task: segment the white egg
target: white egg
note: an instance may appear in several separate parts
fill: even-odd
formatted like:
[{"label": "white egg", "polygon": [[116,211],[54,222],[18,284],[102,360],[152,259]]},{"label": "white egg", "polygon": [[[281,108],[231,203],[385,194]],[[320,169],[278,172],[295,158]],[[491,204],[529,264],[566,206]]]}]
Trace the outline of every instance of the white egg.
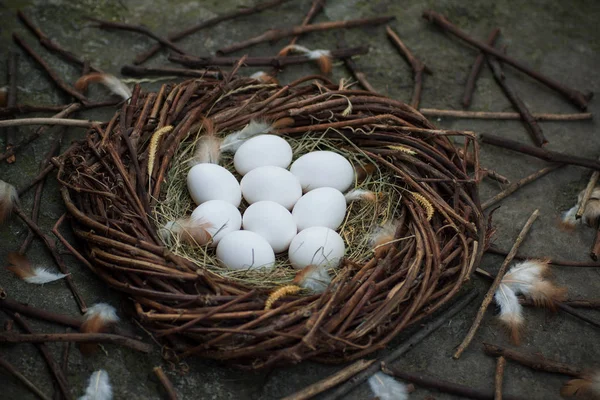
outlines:
[{"label": "white egg", "polygon": [[239,183],[232,173],[219,165],[208,163],[205,163],[196,165],[190,169],[187,178],[187,184],[189,192],[194,202],[198,205],[210,200],[224,200],[238,207],[241,202],[241,191]]},{"label": "white egg", "polygon": [[210,234],[212,238],[211,247],[216,247],[220,240],[229,233],[235,231],[240,230],[242,222],[242,218],[239,210],[230,203],[222,200],[209,200],[196,207],[191,216],[191,220],[204,222],[210,224],[206,229]]},{"label": "white egg", "polygon": [[343,240],[339,234],[329,228],[323,227],[312,227],[303,230],[297,234],[291,243],[288,251],[290,263],[294,268],[299,269],[303,268],[309,265],[325,265],[329,267],[336,267],[339,263],[345,252],[345,245]]},{"label": "white egg", "polygon": [[274,166],[263,166],[252,170],[243,177],[241,183],[241,188],[244,199],[250,204],[260,201],[273,201],[291,210],[295,203],[302,195],[302,189],[298,180],[291,172],[283,168]]},{"label": "white egg", "polygon": [[291,166],[290,170],[299,180],[305,193],[306,192],[321,187],[332,187],[344,193],[354,182],[354,170],[349,161],[339,154],[329,151],[317,151],[305,154],[296,160]]},{"label": "white egg", "polygon": [[268,134],[254,137],[246,141],[236,152],[234,158],[234,166],[237,172],[243,176],[253,169],[264,166],[276,166],[286,168],[290,165],[293,155],[292,148],[285,139],[275,135]]},{"label": "white egg", "polygon": [[328,187],[322,187],[311,191],[302,196],[295,205],[292,212],[293,217],[299,231],[315,226],[320,226],[329,228],[335,230],[340,226],[344,219],[346,211],[346,200],[343,194],[339,190]]},{"label": "white egg", "polygon": [[297,228],[291,213],[286,208],[279,204],[272,201],[259,201],[249,206],[244,213],[243,218],[243,229],[254,232],[265,238],[277,254],[287,250],[292,240],[295,236],[297,232]]},{"label": "white egg", "polygon": [[254,232],[241,230],[229,233],[222,238],[217,247],[216,253],[217,257],[223,265],[230,269],[243,270],[263,268],[270,268],[274,265],[275,257],[273,250],[267,241],[261,236]]}]

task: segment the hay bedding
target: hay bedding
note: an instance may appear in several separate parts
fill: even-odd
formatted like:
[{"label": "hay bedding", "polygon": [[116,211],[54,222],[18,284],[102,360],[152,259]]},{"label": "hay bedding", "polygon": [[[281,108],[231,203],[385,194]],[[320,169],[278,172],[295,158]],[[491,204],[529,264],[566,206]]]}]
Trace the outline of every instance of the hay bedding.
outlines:
[{"label": "hay bedding", "polygon": [[[456,294],[478,263],[483,250],[485,229],[477,196],[478,154],[475,139],[464,133],[439,131],[411,106],[370,92],[341,88],[322,77],[306,77],[283,87],[263,84],[249,78],[230,75],[222,79],[196,79],[177,84],[164,85],[158,93],[143,93],[136,87],[132,98],[106,125],[89,130],[87,138],[62,156],[59,178],[75,235],[82,243],[87,266],[112,287],[132,297],[139,321],[165,343],[166,354],[182,359],[191,355],[225,361],[244,368],[260,368],[310,359],[325,362],[341,362],[356,359],[380,349],[406,327],[433,313]],[[168,241],[164,244],[158,233],[159,226],[174,216],[191,211],[192,204],[184,189],[186,158],[198,137],[201,118],[210,118],[221,134],[243,128],[252,119],[275,120],[291,116],[294,125],[277,131],[292,143],[296,157],[311,148],[333,149],[355,162],[375,162],[378,171],[359,187],[381,192],[382,196],[376,204],[353,204],[341,232],[347,244],[346,257],[335,272],[331,285],[324,294],[298,293],[278,299],[271,310],[264,310],[268,294],[294,277],[281,258],[274,273],[267,275],[232,273],[218,266],[212,252]],[[400,222],[392,250],[381,259],[375,258],[366,238],[375,226],[393,218]],[[170,124],[174,128],[160,137],[155,154],[149,156],[151,139],[157,130]],[[462,142],[460,150],[448,136],[458,136]],[[474,163],[474,172],[467,167]]]}]

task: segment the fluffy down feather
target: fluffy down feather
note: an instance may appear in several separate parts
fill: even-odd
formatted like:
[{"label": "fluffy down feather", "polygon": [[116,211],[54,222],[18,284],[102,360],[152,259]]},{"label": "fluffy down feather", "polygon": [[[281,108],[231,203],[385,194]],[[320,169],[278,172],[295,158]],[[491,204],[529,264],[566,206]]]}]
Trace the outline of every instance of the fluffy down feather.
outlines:
[{"label": "fluffy down feather", "polygon": [[220,150],[224,152],[230,152],[235,153],[240,146],[248,139],[259,134],[263,134],[270,133],[274,128],[268,123],[264,121],[251,120],[245,127],[240,130],[226,136],[221,143]]},{"label": "fluffy down feather", "polygon": [[494,298],[500,309],[500,313],[499,318],[509,331],[512,339],[513,343],[518,344],[520,343],[520,333],[524,320],[522,307],[515,293],[508,285],[500,284],[495,294]]},{"label": "fluffy down feather", "polygon": [[29,261],[25,255],[22,255],[15,252],[10,252],[8,255],[8,261],[11,265],[6,268],[18,277],[28,283],[41,285],[61,279],[67,276],[67,275],[60,273],[54,273],[43,267],[32,267]]},{"label": "fluffy down feather", "polygon": [[368,379],[368,382],[373,394],[381,400],[408,400],[408,390],[405,384],[398,381],[392,377],[382,372],[377,372]]},{"label": "fluffy down feather", "polygon": [[105,73],[93,73],[80,77],[74,85],[79,92],[85,93],[90,83],[99,83],[103,85],[113,93],[119,96],[124,100],[129,99],[132,95],[131,90],[123,82],[113,75]]},{"label": "fluffy down feather", "polygon": [[600,399],[600,372],[596,371],[591,373],[583,375],[582,377],[568,381],[561,389],[561,396],[568,397],[582,397],[587,396],[587,398],[596,399]]},{"label": "fluffy down feather", "polygon": [[331,282],[331,278],[328,273],[327,269],[322,265],[309,265],[297,273],[293,281],[294,284],[317,293],[323,293],[327,288]]},{"label": "fluffy down feather", "polygon": [[96,371],[90,376],[88,386],[84,395],[78,398],[80,400],[113,400],[113,395],[112,388],[110,383],[108,374],[104,369]]}]

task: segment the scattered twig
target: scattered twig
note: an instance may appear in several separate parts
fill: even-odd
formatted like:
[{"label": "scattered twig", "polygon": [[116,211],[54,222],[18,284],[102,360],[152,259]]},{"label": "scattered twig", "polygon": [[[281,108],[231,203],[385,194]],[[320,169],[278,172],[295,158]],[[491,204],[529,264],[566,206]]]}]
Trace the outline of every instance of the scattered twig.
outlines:
[{"label": "scattered twig", "polygon": [[40,182],[45,179],[46,176],[52,171],[56,168],[53,163],[50,163],[46,165],[44,169],[39,172],[38,175],[29,182],[22,187],[18,189],[18,193],[20,197],[21,196],[34,186],[35,186]]},{"label": "scattered twig", "polygon": [[166,393],[169,400],[177,400],[177,394],[173,385],[164,372],[160,366],[153,368],[155,374],[162,385]]},{"label": "scattered twig", "polygon": [[596,230],[596,233],[593,244],[592,243],[592,248],[590,252],[590,256],[594,261],[598,261],[598,260],[600,253],[600,230]]},{"label": "scattered twig", "polygon": [[341,383],[345,382],[349,379],[372,365],[377,360],[367,360],[361,359],[323,380],[317,382],[295,393],[280,399],[283,400],[307,400]]},{"label": "scattered twig", "polygon": [[5,298],[5,299],[0,300],[0,309],[8,310],[23,315],[45,321],[70,327],[77,329],[82,325],[82,321],[79,319],[64,315],[55,313],[34,307]]},{"label": "scattered twig", "polygon": [[[373,87],[368,81],[365,74],[359,68],[355,62],[351,57],[347,57],[342,59],[346,68],[354,77],[360,84],[364,89],[374,93],[376,93],[376,91]],[[338,39],[337,48],[343,48],[348,47],[344,37],[344,32],[339,32]]]},{"label": "scattered twig", "polygon": [[[167,37],[169,41],[174,42],[178,41],[185,37],[190,35],[202,29],[214,26],[221,22],[237,18],[237,17],[250,15],[279,5],[290,0],[274,0],[271,1],[260,3],[253,7],[240,9],[235,10],[210,19],[176,33],[172,34]],[[138,65],[143,63],[159,51],[163,47],[160,43],[156,44],[147,51],[136,56],[134,64]]]},{"label": "scattered twig", "polygon": [[497,203],[510,195],[521,188],[534,181],[559,168],[563,166],[562,164],[556,164],[541,169],[526,177],[518,181],[514,182],[507,187],[503,190],[488,200],[482,203],[481,207],[484,210]]},{"label": "scattered twig", "polygon": [[163,67],[143,67],[131,65],[124,65],[121,69],[121,74],[125,76],[137,77],[152,76],[173,76],[196,77],[207,77],[219,79],[223,77],[221,71],[211,70],[196,70],[183,68]]},{"label": "scattered twig", "polygon": [[[381,367],[383,372],[402,380],[414,383],[416,385],[435,389],[445,393],[453,394],[463,397],[480,400],[494,400],[494,392],[490,389],[485,389],[481,390],[475,389],[462,385],[419,374],[410,373],[403,371],[396,367],[385,365]],[[519,398],[512,396],[505,396],[504,399],[507,400],[511,399],[515,400]]]},{"label": "scattered twig", "polygon": [[[555,259],[551,259],[546,257],[534,256],[528,256],[518,255],[514,258],[518,260],[535,259],[540,259],[542,258],[552,265],[571,267],[580,267],[587,268],[600,267],[600,263],[594,262],[582,262],[565,260]],[[495,245],[491,245],[485,252],[505,256],[508,254],[508,251],[499,248]]]},{"label": "scattered twig", "polygon": [[486,177],[493,180],[497,181],[498,183],[505,184],[510,184],[510,180],[504,176],[493,170],[485,168],[481,168],[481,173],[484,178]]},{"label": "scattered twig", "polygon": [[[61,357],[61,361],[60,368],[63,375],[66,376],[66,375],[68,371],[68,365],[71,343],[66,341],[63,347],[63,351]],[[60,391],[56,390],[53,397],[54,400],[61,400]]]},{"label": "scattered twig", "polygon": [[576,213],[576,218],[579,219],[583,216],[585,209],[590,198],[594,188],[595,188],[597,183],[600,176],[600,172],[594,171],[591,175],[583,195],[581,200],[580,205]]},{"label": "scattered twig", "polygon": [[[302,22],[301,26],[307,26],[322,9],[325,3],[325,0],[314,0],[309,11]],[[290,41],[289,45],[295,45],[301,35],[295,35]]]},{"label": "scattered twig", "polygon": [[[169,60],[190,67],[194,68],[210,66],[232,66],[238,63],[241,57],[197,57],[173,54],[169,56]],[[256,57],[247,57],[243,64],[247,66],[271,66],[279,68],[288,65],[315,62],[306,55],[297,55],[295,56]],[[361,54],[366,54],[369,50],[367,46],[333,50],[331,52],[331,58],[345,58]]]},{"label": "scattered twig", "polygon": [[497,359],[495,377],[495,391],[494,400],[502,400],[503,398],[502,387],[503,385],[504,371],[506,363],[506,359],[502,356],[499,356]]},{"label": "scattered twig", "polygon": [[397,48],[400,53],[408,62],[413,70],[414,86],[411,102],[411,106],[416,109],[418,109],[422,90],[422,82],[423,72],[432,73],[425,64],[415,57],[405,44],[401,40],[395,31],[390,26],[386,26],[386,32],[388,37]]},{"label": "scattered twig", "polygon": [[[480,51],[476,58],[469,75],[465,86],[465,90],[462,103],[464,108],[468,108],[470,105],[472,100],[472,96],[474,91],[476,82],[480,73],[482,65],[485,60],[485,53]],[[489,47],[494,47],[496,41],[500,33],[500,28],[495,28],[490,34],[486,43]]]},{"label": "scattered twig", "polygon": [[570,306],[566,304],[558,302],[555,302],[556,306],[563,311],[579,319],[584,321],[593,326],[597,328],[600,328],[600,322],[588,317],[584,314],[576,310]]},{"label": "scattered twig", "polygon": [[87,19],[97,24],[96,27],[105,30],[121,30],[133,32],[141,34],[149,37],[155,40],[163,46],[167,47],[176,52],[182,54],[187,53],[182,49],[180,48],[168,39],[163,38],[155,34],[146,27],[141,25],[135,25],[126,23],[111,21],[102,20],[95,18],[88,17]]},{"label": "scattered twig", "polygon": [[500,63],[495,59],[491,57],[487,57],[488,63],[493,73],[495,79],[516,111],[521,115],[522,120],[531,136],[532,139],[536,146],[541,147],[548,143],[541,129],[525,104],[521,99],[508,84]]},{"label": "scattered twig", "polygon": [[39,389],[28,379],[23,375],[10,363],[0,356],[0,366],[7,372],[13,376],[29,389],[33,393],[41,399],[44,400],[52,400],[47,396]]},{"label": "scattered twig", "polygon": [[114,334],[96,333],[59,333],[25,334],[17,334],[11,332],[7,333],[0,333],[0,343],[33,343],[56,342],[94,343],[109,343],[123,346],[140,352],[149,353],[152,349],[152,345],[127,337]]},{"label": "scattered twig", "polygon": [[287,29],[280,30],[276,29],[269,30],[260,35],[234,44],[218,50],[216,54],[221,55],[228,54],[257,44],[269,41],[276,41],[282,38],[292,36],[296,36],[311,32],[320,31],[324,31],[334,29],[345,29],[363,26],[384,24],[396,18],[392,16],[382,17],[369,18],[341,21],[332,21],[302,26],[298,26]]},{"label": "scattered twig", "polygon": [[581,375],[582,371],[575,367],[559,362],[546,359],[545,357],[538,352],[534,354],[518,351],[500,346],[487,343],[483,343],[484,347],[484,351],[488,356],[497,357],[501,356],[505,358],[535,370],[577,377]]},{"label": "scattered twig", "polygon": [[57,125],[89,128],[95,126],[102,124],[102,122],[100,121],[80,120],[76,119],[50,118],[23,118],[21,119],[17,119],[0,121],[0,128],[15,126],[36,125]]},{"label": "scattered twig", "polygon": [[562,84],[535,71],[526,65],[512,58],[495,48],[487,45],[474,39],[448,21],[444,16],[432,11],[425,11],[422,15],[424,18],[457,37],[484,52],[492,55],[498,58],[504,62],[516,68],[560,93],[574,104],[583,110],[586,109],[589,101],[592,97],[593,93],[584,94],[576,90],[569,88]]},{"label": "scattered twig", "polygon": [[[447,117],[473,119],[488,119],[511,120],[520,120],[521,118],[520,113],[508,112],[497,112],[475,111],[449,110],[425,108],[422,108],[418,110],[424,115],[428,117]],[[572,121],[589,120],[594,116],[590,113],[558,114],[550,113],[532,113],[533,118],[539,121]]]},{"label": "scattered twig", "polygon": [[342,398],[353,389],[364,382],[380,369],[380,363],[383,362],[389,364],[393,362],[411,349],[443,325],[466,307],[470,302],[476,298],[478,294],[476,290],[472,290],[449,308],[443,312],[435,319],[411,336],[400,346],[371,366],[337,388],[334,392],[329,395],[324,397],[323,400],[334,400]]},{"label": "scattered twig", "polygon": [[498,272],[497,275],[485,296],[481,306],[478,311],[477,315],[469,331],[453,356],[453,358],[458,359],[471,342],[479,326],[488,307],[492,301],[495,293],[505,273],[516,254],[521,244],[525,238],[534,222],[537,218],[539,214],[539,210],[535,210],[528,219],[515,241],[509,253],[505,259]]},{"label": "scattered twig", "polygon": [[[50,51],[56,53],[67,61],[80,67],[84,66],[84,60],[78,57],[74,54],[61,46],[42,32],[40,28],[36,26],[30,18],[20,10],[17,11],[17,16],[30,31],[37,37],[40,44]],[[103,72],[103,71],[90,65],[89,67],[92,71],[99,72]]]},{"label": "scattered twig", "polygon": [[526,145],[516,141],[485,133],[480,133],[479,136],[481,143],[488,144],[498,147],[504,148],[532,156],[546,161],[572,165],[582,166],[596,170],[600,170],[600,161],[588,158],[581,157],[548,150],[547,149]]},{"label": "scattered twig", "polygon": [[35,113],[42,112],[59,112],[65,109],[69,105],[40,105],[20,104],[14,105],[16,106],[0,108],[0,118],[5,118],[17,114]]},{"label": "scattered twig", "polygon": [[44,69],[50,78],[56,85],[60,89],[67,94],[75,98],[85,104],[89,104],[89,101],[86,97],[69,85],[61,78],[58,75],[46,62],[17,34],[13,32],[12,36],[15,43],[20,47]]},{"label": "scattered twig", "polygon": [[[599,309],[600,309],[600,299],[568,299],[570,300],[563,301],[562,304],[569,306],[573,308]],[[520,298],[519,301],[521,305],[528,306],[532,306],[532,307],[536,306],[533,300],[526,298]]]},{"label": "scattered twig", "polygon": [[[7,80],[8,84],[7,99],[7,108],[11,108],[17,105],[18,77],[18,60],[19,56],[18,53],[12,51],[8,53],[7,66]],[[11,127],[6,131],[5,142],[7,151],[16,144],[16,140],[17,132],[15,127]],[[15,159],[14,155],[7,160],[8,163],[13,163]]]}]

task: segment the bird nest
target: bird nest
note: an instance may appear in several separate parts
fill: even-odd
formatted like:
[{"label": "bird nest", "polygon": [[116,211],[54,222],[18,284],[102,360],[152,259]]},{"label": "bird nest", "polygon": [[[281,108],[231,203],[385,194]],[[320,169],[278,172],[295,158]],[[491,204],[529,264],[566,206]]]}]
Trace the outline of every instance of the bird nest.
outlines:
[{"label": "bird nest", "polygon": [[[133,299],[137,316],[144,326],[165,344],[166,355],[180,359],[193,355],[223,361],[242,367],[257,368],[297,362],[308,359],[329,363],[353,360],[380,349],[404,329],[436,311],[457,293],[479,262],[484,245],[485,227],[477,194],[479,177],[477,140],[469,133],[437,130],[428,120],[408,105],[374,93],[337,86],[323,77],[306,77],[283,87],[229,74],[223,79],[206,78],[165,85],[156,93],[144,93],[136,86],[132,97],[108,123],[89,129],[85,140],[71,147],[60,159],[59,177],[62,195],[82,249],[81,260],[112,288],[127,294]],[[297,154],[309,149],[337,150],[356,165],[372,162],[377,171],[358,186],[377,192],[378,201],[352,206],[340,233],[347,243],[346,256],[332,274],[332,282],[323,293],[299,292],[269,300],[271,308],[265,306],[272,292],[294,279],[282,260],[279,276],[236,275],[218,265],[209,249],[195,252],[158,234],[163,223],[174,215],[189,212],[193,207],[182,183],[186,157],[202,133],[197,126],[209,118],[219,135],[239,130],[252,120],[274,121],[292,117],[293,123],[274,132],[288,139]],[[373,251],[366,238],[375,227],[393,219],[398,227],[385,252]]]}]

